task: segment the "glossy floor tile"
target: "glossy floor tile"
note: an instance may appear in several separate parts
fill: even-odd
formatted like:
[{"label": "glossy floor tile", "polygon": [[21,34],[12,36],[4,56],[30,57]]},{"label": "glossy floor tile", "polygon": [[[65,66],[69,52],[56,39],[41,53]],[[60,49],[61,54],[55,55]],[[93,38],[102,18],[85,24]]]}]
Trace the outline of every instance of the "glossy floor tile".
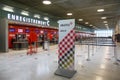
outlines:
[{"label": "glossy floor tile", "polygon": [[9,53],[1,53],[0,56],[0,80],[120,80],[120,64],[115,64],[114,54],[114,50],[113,47],[103,46],[90,46],[89,53],[90,51],[90,54],[89,61],[85,60],[88,58],[88,46],[86,45],[76,45],[75,53],[76,51],[75,60],[75,69],[77,72],[74,76],[74,77],[70,79],[59,76],[54,75],[54,73],[57,69],[58,63],[57,64],[58,58],[57,49],[57,45],[53,46],[51,46],[49,51],[43,51],[40,47],[37,54],[30,55],[26,55],[26,50],[19,51],[15,51],[11,50],[10,51]]}]

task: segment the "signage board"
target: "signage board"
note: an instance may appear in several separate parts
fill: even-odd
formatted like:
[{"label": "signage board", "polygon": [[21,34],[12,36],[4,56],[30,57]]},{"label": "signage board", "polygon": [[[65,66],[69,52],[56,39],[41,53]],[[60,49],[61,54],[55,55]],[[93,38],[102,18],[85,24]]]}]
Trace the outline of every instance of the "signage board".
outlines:
[{"label": "signage board", "polygon": [[7,19],[21,22],[30,23],[39,25],[44,26],[50,26],[49,23],[51,21],[45,21],[31,18],[17,15],[9,13],[7,15]]},{"label": "signage board", "polygon": [[59,38],[58,53],[59,53],[58,60],[59,58],[58,63],[58,68],[55,73],[56,75],[60,75],[61,76],[70,78],[74,76],[73,75],[77,72],[74,70],[74,62],[75,48],[75,42],[74,44],[75,40],[75,33],[74,29],[75,25],[75,20],[73,19],[70,19],[66,20],[61,20],[57,23],[59,23]]}]

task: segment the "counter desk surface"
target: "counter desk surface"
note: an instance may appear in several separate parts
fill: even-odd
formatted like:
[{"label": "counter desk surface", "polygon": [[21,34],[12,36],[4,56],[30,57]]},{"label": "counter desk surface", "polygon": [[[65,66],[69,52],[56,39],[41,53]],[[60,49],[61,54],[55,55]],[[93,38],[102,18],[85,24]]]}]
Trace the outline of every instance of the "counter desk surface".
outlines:
[{"label": "counter desk surface", "polygon": [[[29,41],[15,41],[17,42],[13,42],[13,49],[21,49],[28,48],[29,43],[27,42]],[[38,40],[40,41],[36,41],[37,45],[40,46],[41,46],[41,44],[42,40]]]},{"label": "counter desk surface", "polygon": [[19,49],[28,48],[28,41],[22,41],[24,42],[19,41],[17,42],[13,42],[13,48],[15,49]]}]

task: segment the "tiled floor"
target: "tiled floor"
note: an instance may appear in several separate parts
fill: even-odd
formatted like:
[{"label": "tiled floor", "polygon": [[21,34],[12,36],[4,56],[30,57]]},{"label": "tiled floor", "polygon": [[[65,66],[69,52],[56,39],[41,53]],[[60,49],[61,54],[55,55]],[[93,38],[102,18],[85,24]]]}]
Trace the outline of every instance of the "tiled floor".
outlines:
[{"label": "tiled floor", "polygon": [[40,48],[39,47],[39,52],[36,54],[30,55],[26,55],[26,50],[20,51],[11,51],[11,49],[9,53],[1,53],[0,56],[0,80],[120,80],[120,65],[118,65],[114,64],[115,61],[114,56],[114,52],[112,47],[98,47],[94,47],[94,52],[92,47],[90,47],[90,61],[86,61],[88,52],[87,46],[83,45],[82,46],[78,45],[76,45],[75,66],[75,69],[77,72],[74,76],[73,78],[69,79],[62,77],[54,75],[54,73],[57,69],[58,64],[57,63],[58,58],[56,57],[58,56],[57,51],[57,45],[53,46],[51,46],[49,51],[44,51]]}]

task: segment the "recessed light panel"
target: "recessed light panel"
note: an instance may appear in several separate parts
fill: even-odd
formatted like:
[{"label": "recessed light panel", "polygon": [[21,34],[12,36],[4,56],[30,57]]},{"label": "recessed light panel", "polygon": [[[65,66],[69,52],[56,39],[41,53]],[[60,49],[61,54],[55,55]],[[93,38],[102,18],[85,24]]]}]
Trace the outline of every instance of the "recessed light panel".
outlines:
[{"label": "recessed light panel", "polygon": [[13,7],[9,6],[4,6],[2,9],[5,11],[14,12]]},{"label": "recessed light panel", "polygon": [[92,25],[90,24],[90,26],[94,26]]},{"label": "recessed light panel", "polygon": [[85,24],[90,24],[87,22],[85,22]]},{"label": "recessed light panel", "polygon": [[22,11],[21,14],[27,16],[29,16],[29,12],[27,11]]},{"label": "recessed light panel", "polygon": [[49,18],[48,17],[44,17],[44,20],[49,20]]},{"label": "recessed light panel", "polygon": [[101,17],[101,19],[106,19],[108,17]]},{"label": "recessed light panel", "polygon": [[67,13],[68,16],[71,16],[73,14],[71,13]]},{"label": "recessed light panel", "polygon": [[78,19],[79,21],[83,21],[83,19]]},{"label": "recessed light panel", "polygon": [[50,3],[52,2],[48,0],[44,0],[43,3],[43,4],[48,5],[52,4]]},{"label": "recessed light panel", "polygon": [[35,14],[34,17],[39,19],[40,17],[40,15],[39,14]]},{"label": "recessed light panel", "polygon": [[107,21],[103,21],[103,23],[107,23]]},{"label": "recessed light panel", "polygon": [[108,24],[104,24],[107,26],[108,26]]},{"label": "recessed light panel", "polygon": [[98,9],[97,12],[104,12],[104,9]]}]

